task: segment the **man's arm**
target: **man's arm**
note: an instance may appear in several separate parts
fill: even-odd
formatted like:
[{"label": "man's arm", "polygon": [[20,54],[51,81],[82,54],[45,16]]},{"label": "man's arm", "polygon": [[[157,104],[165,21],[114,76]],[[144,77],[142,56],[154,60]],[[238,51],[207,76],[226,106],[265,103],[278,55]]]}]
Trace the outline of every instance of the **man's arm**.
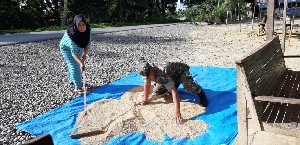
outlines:
[{"label": "man's arm", "polygon": [[147,104],[148,100],[150,94],[151,82],[152,81],[148,80],[144,83],[144,102],[146,102]]},{"label": "man's arm", "polygon": [[175,112],[173,116],[174,120],[175,118],[177,123],[181,123],[182,121],[182,117],[180,111],[180,101],[179,96],[177,90],[175,86],[174,85],[171,89],[171,93],[172,93],[173,100],[175,107]]}]

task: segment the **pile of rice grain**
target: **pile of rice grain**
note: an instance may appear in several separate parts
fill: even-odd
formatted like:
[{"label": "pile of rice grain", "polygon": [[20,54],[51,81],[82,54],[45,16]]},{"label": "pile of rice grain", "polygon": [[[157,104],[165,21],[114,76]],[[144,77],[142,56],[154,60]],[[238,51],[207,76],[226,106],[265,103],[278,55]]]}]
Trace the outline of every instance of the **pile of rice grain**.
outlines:
[{"label": "pile of rice grain", "polygon": [[[205,108],[196,103],[186,102],[181,102],[181,113],[184,119],[183,124],[176,124],[172,118],[174,111],[174,104],[171,96],[163,95],[165,96],[153,96],[150,98],[151,102],[145,106],[134,105],[143,99],[143,86],[140,86],[125,93],[120,100],[116,100],[110,99],[98,101],[91,104],[87,107],[87,113],[79,124],[78,133],[87,133],[96,129],[104,131],[104,133],[79,139],[82,144],[102,144],[109,141],[112,137],[128,134],[135,132],[140,132],[146,135],[147,139],[159,142],[163,141],[164,133],[170,137],[181,138],[188,138],[192,139],[202,134],[207,127],[207,125],[203,121],[191,120],[192,118],[196,117],[205,112]],[[78,121],[84,115],[84,111],[78,115]]]}]

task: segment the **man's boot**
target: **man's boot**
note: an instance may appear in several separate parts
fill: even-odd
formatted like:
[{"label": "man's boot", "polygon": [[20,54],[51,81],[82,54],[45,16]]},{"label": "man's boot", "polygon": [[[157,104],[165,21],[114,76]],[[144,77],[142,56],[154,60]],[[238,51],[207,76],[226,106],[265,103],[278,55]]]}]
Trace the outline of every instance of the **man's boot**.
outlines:
[{"label": "man's boot", "polygon": [[208,105],[208,101],[206,96],[203,90],[201,90],[201,92],[197,94],[200,99],[200,105],[204,107],[206,107]]}]

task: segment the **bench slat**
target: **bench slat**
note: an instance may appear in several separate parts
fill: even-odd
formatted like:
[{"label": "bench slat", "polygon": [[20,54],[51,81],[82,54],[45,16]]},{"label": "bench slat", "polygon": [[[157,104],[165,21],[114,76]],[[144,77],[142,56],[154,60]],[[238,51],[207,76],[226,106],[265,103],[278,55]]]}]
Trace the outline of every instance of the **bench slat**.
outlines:
[{"label": "bench slat", "polygon": [[267,89],[270,94],[270,89],[271,90],[274,90],[274,85],[278,85],[279,78],[282,78],[284,74],[285,69],[283,68],[282,67],[284,63],[285,62],[278,62],[278,65],[273,67],[274,68],[268,68],[273,70],[271,71],[265,71],[263,75],[259,78],[257,78],[251,81],[249,81],[249,85],[251,82],[251,90],[252,94],[256,96],[261,95],[270,95],[268,94],[266,94]]},{"label": "bench slat", "polygon": [[[287,108],[287,109],[284,121],[282,121],[290,124],[285,124],[281,127],[286,128],[296,128],[296,126],[293,122],[291,125],[292,120],[297,120],[298,118],[298,111],[300,110],[296,110],[296,107],[300,105],[297,104],[289,104]],[[288,90],[290,91],[290,95],[287,97],[293,98],[297,98],[298,100],[299,96],[297,94],[298,85],[299,81],[297,78],[298,78],[298,73],[295,71],[293,71],[289,70],[292,72],[293,78],[292,80],[294,80],[293,87],[289,88],[288,88],[287,92]]]},{"label": "bench slat", "polygon": [[[280,93],[282,93],[282,90],[280,86],[283,86],[284,85],[286,80],[284,79],[275,80],[273,79],[274,80],[269,80],[267,85],[266,86],[266,90],[267,90],[265,95],[269,95],[268,94],[275,96],[280,96]],[[257,110],[259,118],[262,116],[264,111],[265,111],[266,107],[267,106],[269,102],[263,101],[259,101],[261,102],[257,102]],[[279,74],[275,73],[272,75],[278,75],[282,73],[285,74],[286,70],[281,70],[277,73]],[[279,84],[278,87],[279,85],[278,89],[275,89],[275,91],[272,87],[272,84]],[[261,89],[257,91],[257,94],[263,94],[265,90]],[[284,76],[281,77],[284,78]]]},{"label": "bench slat", "polygon": [[[253,70],[256,68],[262,68],[260,67],[262,66],[258,67],[258,64],[259,66],[261,62],[267,62],[270,58],[272,58],[273,55],[277,53],[274,52],[279,52],[277,51],[281,48],[279,48],[273,44],[271,45],[265,46],[269,49],[264,49],[260,54],[253,57],[253,59],[251,59],[242,64],[244,68],[246,71],[246,75],[249,75],[252,71]],[[262,63],[264,64],[266,63]]]},{"label": "bench slat", "polygon": [[[288,87],[289,88],[293,88],[292,90],[288,89],[289,90],[284,90],[281,92],[285,92],[288,94],[284,96],[286,97],[284,98],[295,98],[292,96],[295,96],[297,91],[295,86],[298,86],[298,82],[296,82],[297,77],[297,73],[289,71],[287,71],[289,72],[287,73],[291,75],[290,80],[291,83],[290,84]],[[275,123],[275,118],[276,120],[278,113],[279,115],[280,108],[282,105],[286,106],[286,104],[281,104],[283,103],[275,102],[272,111],[270,114],[270,116],[268,120],[267,121],[267,122],[274,123]],[[282,120],[277,120],[280,122],[282,122]],[[285,89],[287,88],[282,88]],[[290,104],[293,105],[295,104]],[[289,116],[284,116],[287,117]]]},{"label": "bench slat", "polygon": [[[282,90],[280,94],[277,96],[286,96],[290,94],[290,91],[285,88],[288,88],[288,85],[292,83],[291,80],[292,80],[291,78],[293,77],[291,71],[286,71],[286,74],[284,78],[283,77],[284,83],[285,84],[281,84],[283,85],[277,87],[276,89],[280,89]],[[274,122],[273,126],[278,128],[282,128],[281,127],[283,123],[283,119],[284,120],[287,109],[288,104],[286,103],[282,103],[280,107],[279,108],[277,116],[275,121]]]},{"label": "bench slat", "polygon": [[[269,120],[270,116],[270,115],[273,111],[274,107],[276,101],[267,101],[269,102],[268,105],[263,113],[261,117],[261,121],[263,122],[267,122]],[[292,81],[292,76],[290,71],[287,72],[287,77],[285,78],[287,78],[286,82],[283,87],[284,87],[282,90],[282,93],[284,93],[284,97],[287,97],[289,94],[289,92],[286,92],[286,89],[283,89],[286,88],[292,88],[293,80]],[[278,102],[281,103],[285,103],[283,102]],[[256,96],[255,99],[256,101]],[[259,99],[258,97],[257,99]],[[262,99],[261,101],[263,101]]]},{"label": "bench slat", "polygon": [[274,102],[286,103],[291,104],[300,104],[300,99],[296,98],[288,98],[282,97],[266,96],[258,96],[254,98],[256,99],[255,100],[263,101]]},{"label": "bench slat", "polygon": [[[273,63],[277,65],[272,65],[272,67],[268,68],[267,67],[262,70],[250,81],[249,82],[249,86],[251,90],[251,93],[256,95],[260,95],[262,94],[258,94],[257,91],[259,89],[265,89],[266,85],[268,85],[264,82],[271,83],[268,87],[271,89],[274,89],[274,85],[278,84],[277,80],[278,82],[280,77],[281,79],[284,74],[285,69],[284,60],[281,60],[279,59],[277,60]],[[270,95],[268,94],[263,94],[266,95]],[[266,92],[261,92],[264,93]]]},{"label": "bench slat", "polygon": [[253,59],[254,61],[257,56],[261,56],[261,53],[263,53],[267,51],[268,51],[270,45],[274,45],[275,44],[280,45],[280,41],[279,41],[278,37],[275,37],[271,40],[270,40],[266,43],[260,47],[255,51],[247,57],[241,60],[236,61],[237,64],[243,64],[244,66],[248,66],[244,63],[248,61],[250,62],[248,63],[251,63]]},{"label": "bench slat", "polygon": [[[257,66],[254,68],[252,67],[246,72],[247,76],[247,80],[250,81],[256,77],[256,78],[262,76],[260,75],[264,75],[261,73],[273,67],[275,66],[273,65],[277,65],[277,63],[283,60],[284,60],[282,55],[281,51],[277,49],[276,51],[272,51],[270,55],[268,56],[260,56],[265,58],[263,60],[263,58],[259,61],[257,61],[255,62]],[[285,69],[285,65],[281,67],[284,67]]]},{"label": "bench slat", "polygon": [[[290,122],[296,122],[294,123],[288,127],[292,128],[296,128],[297,126],[297,122],[299,114],[299,105],[293,104],[291,106],[292,113],[290,119],[291,117]],[[295,84],[293,88],[294,95],[290,97],[296,98],[299,99],[300,99],[300,96],[296,95],[300,93],[299,90],[300,80],[299,82],[300,76],[299,72],[295,72],[296,77]]]}]

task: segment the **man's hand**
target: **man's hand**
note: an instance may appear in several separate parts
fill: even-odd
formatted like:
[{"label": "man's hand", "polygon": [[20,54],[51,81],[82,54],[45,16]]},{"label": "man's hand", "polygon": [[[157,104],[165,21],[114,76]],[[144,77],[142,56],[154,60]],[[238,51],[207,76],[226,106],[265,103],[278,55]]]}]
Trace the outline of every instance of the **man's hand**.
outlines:
[{"label": "man's hand", "polygon": [[175,119],[176,123],[182,123],[183,119],[181,115],[181,113],[176,113],[173,115],[173,119]]},{"label": "man's hand", "polygon": [[144,106],[148,104],[148,102],[147,101],[143,101],[135,104],[137,105]]}]

